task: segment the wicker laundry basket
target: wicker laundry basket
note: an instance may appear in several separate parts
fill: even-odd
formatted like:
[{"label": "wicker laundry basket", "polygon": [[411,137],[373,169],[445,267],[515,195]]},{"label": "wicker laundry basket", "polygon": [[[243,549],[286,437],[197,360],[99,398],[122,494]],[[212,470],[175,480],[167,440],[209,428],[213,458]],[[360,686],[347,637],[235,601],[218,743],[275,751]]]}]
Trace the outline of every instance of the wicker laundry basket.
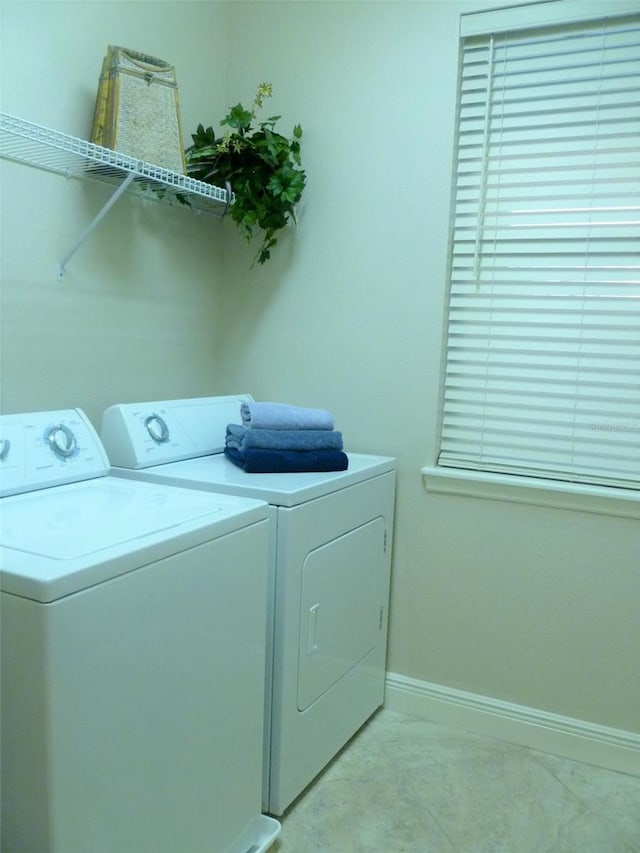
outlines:
[{"label": "wicker laundry basket", "polygon": [[186,168],[176,76],[173,66],[163,60],[132,50],[116,46],[109,46],[103,62],[95,108],[91,138],[92,142],[178,173],[186,174]]}]

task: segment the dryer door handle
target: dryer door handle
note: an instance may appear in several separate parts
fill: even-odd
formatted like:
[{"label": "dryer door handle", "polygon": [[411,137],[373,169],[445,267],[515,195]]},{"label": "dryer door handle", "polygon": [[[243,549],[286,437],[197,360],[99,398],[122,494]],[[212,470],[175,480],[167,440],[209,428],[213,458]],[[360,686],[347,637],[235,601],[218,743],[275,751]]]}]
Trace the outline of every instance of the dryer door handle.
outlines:
[{"label": "dryer door handle", "polygon": [[317,634],[318,630],[318,619],[319,603],[315,603],[309,610],[308,637],[308,654],[310,655],[316,653],[319,647]]}]

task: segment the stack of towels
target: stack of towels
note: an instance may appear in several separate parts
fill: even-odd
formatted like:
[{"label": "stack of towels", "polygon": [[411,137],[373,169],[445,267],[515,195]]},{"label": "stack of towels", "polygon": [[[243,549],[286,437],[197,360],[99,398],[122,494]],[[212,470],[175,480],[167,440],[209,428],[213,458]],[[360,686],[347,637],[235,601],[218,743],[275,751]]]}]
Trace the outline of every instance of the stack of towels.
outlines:
[{"label": "stack of towels", "polygon": [[248,473],[340,471],[348,469],[348,457],[343,451],[343,435],[334,429],[335,419],[331,413],[323,409],[304,408],[281,403],[259,402],[248,402],[241,405],[241,424],[229,424],[226,429],[225,456]]}]

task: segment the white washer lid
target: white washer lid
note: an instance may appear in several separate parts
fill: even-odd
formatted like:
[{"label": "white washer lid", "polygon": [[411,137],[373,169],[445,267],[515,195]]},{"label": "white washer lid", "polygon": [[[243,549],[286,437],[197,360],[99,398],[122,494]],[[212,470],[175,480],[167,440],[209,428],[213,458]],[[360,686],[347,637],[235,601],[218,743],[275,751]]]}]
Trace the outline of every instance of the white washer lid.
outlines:
[{"label": "white washer lid", "polygon": [[117,477],[108,476],[4,498],[0,504],[0,575],[3,591],[42,601],[49,601],[139,567],[149,561],[151,548],[154,560],[266,518],[267,506],[262,502],[165,486],[161,484],[126,481]]},{"label": "white washer lid", "polygon": [[291,507],[353,485],[380,474],[396,470],[395,460],[391,457],[348,453],[349,465],[348,470],[333,472],[266,473],[247,473],[231,462],[222,454],[218,454],[161,465],[140,470],[112,469],[113,474],[163,483],[203,489],[262,500],[275,506]]}]

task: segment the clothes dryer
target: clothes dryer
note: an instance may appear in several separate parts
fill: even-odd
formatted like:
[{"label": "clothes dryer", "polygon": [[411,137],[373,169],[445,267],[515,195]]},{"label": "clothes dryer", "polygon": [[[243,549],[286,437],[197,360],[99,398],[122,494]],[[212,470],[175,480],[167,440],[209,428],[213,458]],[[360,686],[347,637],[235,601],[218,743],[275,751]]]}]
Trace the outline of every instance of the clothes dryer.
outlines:
[{"label": "clothes dryer", "polygon": [[2,616],[2,850],[24,853],[246,853],[269,848],[280,825],[261,814],[262,739],[266,609],[266,562],[269,527],[266,502],[109,476],[109,463],[100,440],[84,413],[74,410],[0,416],[0,573]]},{"label": "clothes dryer", "polygon": [[270,506],[270,591],[265,740],[264,811],[279,816],[383,702],[384,692],[391,546],[395,488],[395,461],[389,457],[350,453],[347,471],[316,473],[247,474],[223,456],[226,424],[239,422],[241,403],[253,400],[248,394],[219,397],[119,405],[109,408],[103,416],[102,437],[114,466],[113,472],[131,478],[266,500]]}]

